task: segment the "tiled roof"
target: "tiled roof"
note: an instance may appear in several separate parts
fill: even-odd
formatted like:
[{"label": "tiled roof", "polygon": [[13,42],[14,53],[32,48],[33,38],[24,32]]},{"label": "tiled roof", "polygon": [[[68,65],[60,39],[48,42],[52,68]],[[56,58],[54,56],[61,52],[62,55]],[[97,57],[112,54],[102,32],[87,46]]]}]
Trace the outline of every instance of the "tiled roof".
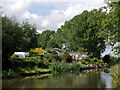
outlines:
[{"label": "tiled roof", "polygon": [[69,54],[86,54],[87,56],[88,52],[69,52]]}]

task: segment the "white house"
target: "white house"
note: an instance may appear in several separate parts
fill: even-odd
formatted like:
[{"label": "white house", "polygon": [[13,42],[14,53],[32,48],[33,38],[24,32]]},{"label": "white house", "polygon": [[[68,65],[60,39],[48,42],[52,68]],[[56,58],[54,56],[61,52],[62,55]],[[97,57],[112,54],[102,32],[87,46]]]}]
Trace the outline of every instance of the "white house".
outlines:
[{"label": "white house", "polygon": [[29,57],[29,53],[27,52],[15,52],[13,53],[19,56],[17,57],[24,57],[22,58],[26,57]]},{"label": "white house", "polygon": [[89,52],[69,52],[69,56],[70,55],[75,59],[81,60],[83,57],[86,58],[88,53]]}]

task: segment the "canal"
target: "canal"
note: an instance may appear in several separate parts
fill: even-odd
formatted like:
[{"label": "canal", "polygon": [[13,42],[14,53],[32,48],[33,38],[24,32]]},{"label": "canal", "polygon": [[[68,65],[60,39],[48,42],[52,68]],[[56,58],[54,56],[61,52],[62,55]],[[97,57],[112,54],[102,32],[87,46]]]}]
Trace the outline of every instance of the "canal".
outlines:
[{"label": "canal", "polygon": [[[34,78],[28,77],[12,79],[2,80],[2,88],[112,88],[112,78],[110,74],[111,73],[106,73],[101,69],[97,70],[91,69],[93,70],[86,70],[82,72],[70,73],[54,75],[50,75],[49,77],[41,78]],[[39,76],[35,76],[33,77],[37,77]]]}]

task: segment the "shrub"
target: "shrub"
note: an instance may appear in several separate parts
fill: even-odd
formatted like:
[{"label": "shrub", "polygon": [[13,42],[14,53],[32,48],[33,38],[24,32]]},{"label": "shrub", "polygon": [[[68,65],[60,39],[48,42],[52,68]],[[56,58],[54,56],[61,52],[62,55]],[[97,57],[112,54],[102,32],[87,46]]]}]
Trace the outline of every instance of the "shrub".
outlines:
[{"label": "shrub", "polygon": [[59,54],[55,51],[57,50],[52,50],[52,54],[57,55]]},{"label": "shrub", "polygon": [[29,50],[36,54],[40,54],[45,53],[45,49],[44,51],[42,48],[37,48]]},{"label": "shrub", "polygon": [[11,60],[10,60],[12,63],[12,67],[16,68],[20,67],[24,67],[22,68],[27,67],[32,67],[36,66],[41,67],[48,67],[48,66],[44,64],[42,60],[41,61],[40,57],[28,57],[24,58],[11,58]]},{"label": "shrub", "polygon": [[71,69],[74,71],[79,71],[81,66],[79,66],[81,65],[76,63],[78,62],[74,61],[73,60]]},{"label": "shrub", "polygon": [[51,49],[47,49],[47,53],[52,53]]},{"label": "shrub", "polygon": [[70,66],[67,64],[63,62],[62,63],[58,61],[57,61],[53,63],[50,63],[52,64],[48,67],[54,72],[66,72],[70,71]]},{"label": "shrub", "polygon": [[115,64],[119,63],[120,59],[120,57],[110,57],[111,61],[111,65],[115,65]]},{"label": "shrub", "polygon": [[15,54],[14,54],[10,57],[13,58],[17,58],[19,56]]},{"label": "shrub", "polygon": [[105,55],[103,58],[104,63],[106,63],[110,64],[111,63],[111,59],[109,55]]},{"label": "shrub", "polygon": [[90,59],[94,58],[93,57],[93,55],[89,55],[85,58]]},{"label": "shrub", "polygon": [[82,59],[81,64],[85,64],[85,60],[83,60]]},{"label": "shrub", "polygon": [[61,63],[62,59],[61,56],[57,55],[54,55],[55,62],[56,61],[60,61]]},{"label": "shrub", "polygon": [[33,51],[28,51],[28,52],[30,55],[31,57],[33,55]]},{"label": "shrub", "polygon": [[94,64],[98,65],[98,62],[94,62]]},{"label": "shrub", "polygon": [[97,62],[101,64],[102,62],[103,64],[103,60],[98,60]]},{"label": "shrub", "polygon": [[90,59],[90,64],[93,64],[95,59]]},{"label": "shrub", "polygon": [[102,62],[103,64],[103,60],[99,60],[101,64]]},{"label": "shrub", "polygon": [[43,59],[52,59],[53,55],[51,54],[44,54]]},{"label": "shrub", "polygon": [[61,55],[61,58],[65,60],[66,62],[71,63],[72,61],[72,56],[65,52],[65,53]]},{"label": "shrub", "polygon": [[74,61],[73,63],[72,61],[72,65],[66,64],[68,63],[62,62],[62,63],[58,61],[55,62],[50,64],[49,68],[52,70],[50,71],[63,73],[66,72],[75,71],[79,71],[81,66],[78,64],[76,64],[78,63]]},{"label": "shrub", "polygon": [[88,65],[90,63],[86,61],[85,60],[85,65]]},{"label": "shrub", "polygon": [[98,58],[94,58],[94,62],[97,62],[98,60]]}]

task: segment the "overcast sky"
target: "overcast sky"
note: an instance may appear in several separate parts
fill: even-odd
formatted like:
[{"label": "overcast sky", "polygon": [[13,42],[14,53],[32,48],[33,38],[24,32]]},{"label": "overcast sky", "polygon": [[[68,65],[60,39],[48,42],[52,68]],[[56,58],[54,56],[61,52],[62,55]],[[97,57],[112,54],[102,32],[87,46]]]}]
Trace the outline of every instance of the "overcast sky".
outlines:
[{"label": "overcast sky", "polygon": [[[38,32],[40,33],[45,30],[57,30],[60,26],[64,24],[64,22],[69,20],[73,18],[76,15],[81,14],[84,10],[88,10],[89,11],[93,9],[99,9],[101,7],[106,5],[104,1],[105,0],[33,0],[3,0],[2,5],[2,9],[3,13],[7,16],[15,16],[20,21],[28,19],[29,22],[36,25],[37,29]],[[103,56],[111,52],[111,47],[109,46],[108,45],[106,51],[101,55]]]},{"label": "overcast sky", "polygon": [[30,0],[3,0],[2,9],[3,9],[3,13],[8,16],[16,16],[21,21],[27,19],[28,19],[29,22],[32,23],[36,24],[38,33],[39,32],[43,32],[41,31],[49,29],[52,30],[57,30],[60,26],[64,24],[64,22],[69,20],[73,18],[74,16],[79,14],[83,12],[84,10],[88,10],[89,11],[93,9],[97,9],[105,5],[104,0],[34,0],[36,1]]}]

